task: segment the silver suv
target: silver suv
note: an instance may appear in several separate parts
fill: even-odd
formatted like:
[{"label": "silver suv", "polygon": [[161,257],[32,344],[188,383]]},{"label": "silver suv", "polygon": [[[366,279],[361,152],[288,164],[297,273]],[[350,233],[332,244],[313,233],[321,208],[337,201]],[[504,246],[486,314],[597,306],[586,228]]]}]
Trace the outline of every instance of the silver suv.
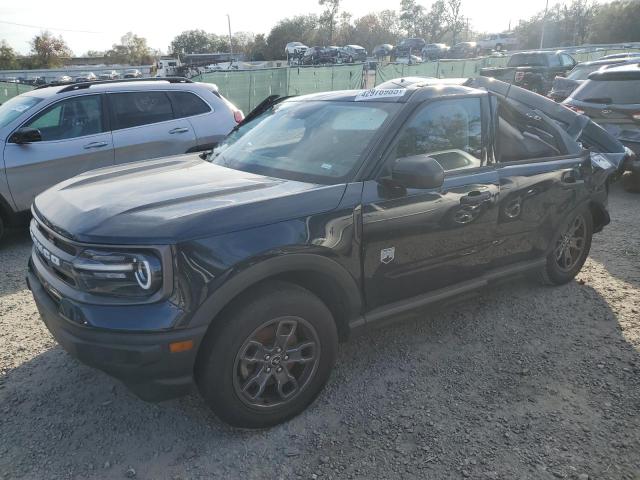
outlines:
[{"label": "silver suv", "polygon": [[0,237],[7,223],[12,223],[28,211],[35,196],[51,186],[88,170],[141,160],[212,149],[243,117],[239,110],[219,94],[215,85],[194,82],[177,78],[92,82],[69,85],[39,88],[13,98],[0,106]]}]

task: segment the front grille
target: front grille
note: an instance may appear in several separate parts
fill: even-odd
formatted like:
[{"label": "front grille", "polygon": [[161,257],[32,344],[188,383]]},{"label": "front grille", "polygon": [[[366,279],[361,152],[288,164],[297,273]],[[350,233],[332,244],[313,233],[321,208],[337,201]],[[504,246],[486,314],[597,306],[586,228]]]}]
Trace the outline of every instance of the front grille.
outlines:
[{"label": "front grille", "polygon": [[71,255],[75,256],[78,252],[76,247],[60,238],[55,236],[48,231],[40,222],[36,220],[38,230],[47,238],[48,238],[51,243],[65,252]]},{"label": "front grille", "polygon": [[49,230],[34,216],[31,226],[31,234],[34,244],[34,254],[37,258],[42,266],[49,272],[69,286],[76,287],[77,283],[74,277],[72,267],[73,261],[79,252],[79,248],[63,238]]}]

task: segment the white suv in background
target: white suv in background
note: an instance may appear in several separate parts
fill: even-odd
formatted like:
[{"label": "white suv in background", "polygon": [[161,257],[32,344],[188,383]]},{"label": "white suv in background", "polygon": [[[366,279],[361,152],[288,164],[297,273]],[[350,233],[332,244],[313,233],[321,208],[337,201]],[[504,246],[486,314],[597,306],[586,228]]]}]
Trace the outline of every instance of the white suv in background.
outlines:
[{"label": "white suv in background", "polygon": [[492,34],[487,36],[482,39],[477,41],[477,43],[481,50],[494,50],[498,51],[514,49],[518,47],[518,41],[515,33],[509,32],[504,32],[506,33]]}]

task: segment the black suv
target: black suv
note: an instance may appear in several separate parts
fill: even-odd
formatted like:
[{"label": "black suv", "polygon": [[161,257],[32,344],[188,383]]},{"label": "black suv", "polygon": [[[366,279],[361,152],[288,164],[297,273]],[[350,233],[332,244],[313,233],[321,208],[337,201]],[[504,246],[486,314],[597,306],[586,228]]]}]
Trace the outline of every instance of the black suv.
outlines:
[{"label": "black suv", "polygon": [[34,244],[27,280],[44,322],[60,344],[74,356],[119,378],[142,398],[156,400],[187,393],[195,382],[213,411],[230,424],[258,428],[285,421],[305,409],[322,390],[336,359],[338,341],[411,310],[458,297],[506,276],[532,272],[547,284],[564,284],[576,275],[588,255],[592,234],[607,225],[607,178],[625,158],[624,147],[588,119],[538,95],[488,79],[442,81],[417,78],[410,81],[398,80],[374,90],[321,93],[264,104],[204,160],[196,154],[140,162],[88,172],[58,185],[35,198],[30,229]]}]

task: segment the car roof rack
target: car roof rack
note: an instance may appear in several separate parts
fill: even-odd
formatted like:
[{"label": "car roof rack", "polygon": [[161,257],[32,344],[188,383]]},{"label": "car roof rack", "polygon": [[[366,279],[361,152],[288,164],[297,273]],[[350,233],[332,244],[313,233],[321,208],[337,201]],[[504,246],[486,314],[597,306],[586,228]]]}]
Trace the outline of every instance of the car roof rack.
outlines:
[{"label": "car roof rack", "polygon": [[84,82],[72,83],[64,82],[66,83],[52,83],[37,87],[37,89],[50,87],[51,86],[66,86],[56,93],[63,93],[76,90],[85,89],[95,85],[111,84],[118,83],[126,83],[162,81],[170,83],[193,83],[193,81],[184,77],[152,77],[150,78],[118,79],[110,80],[100,80]]}]

